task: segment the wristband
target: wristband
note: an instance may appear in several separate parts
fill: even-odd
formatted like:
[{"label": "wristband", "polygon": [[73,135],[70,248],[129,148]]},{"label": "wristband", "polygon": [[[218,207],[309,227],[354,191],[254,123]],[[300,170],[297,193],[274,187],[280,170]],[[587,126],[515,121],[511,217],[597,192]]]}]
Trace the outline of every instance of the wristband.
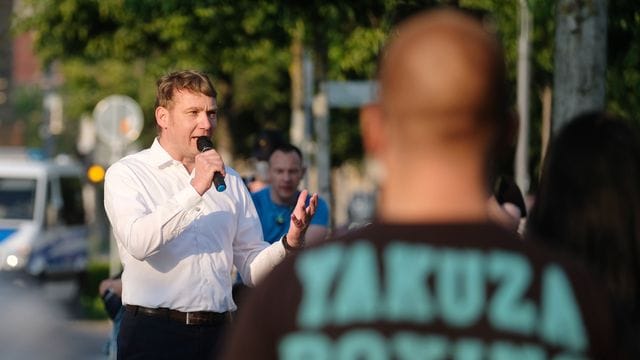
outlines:
[{"label": "wristband", "polygon": [[288,253],[294,253],[299,251],[302,247],[303,246],[297,247],[292,247],[289,243],[288,245],[287,237],[286,233],[282,238],[282,242],[283,246]]}]

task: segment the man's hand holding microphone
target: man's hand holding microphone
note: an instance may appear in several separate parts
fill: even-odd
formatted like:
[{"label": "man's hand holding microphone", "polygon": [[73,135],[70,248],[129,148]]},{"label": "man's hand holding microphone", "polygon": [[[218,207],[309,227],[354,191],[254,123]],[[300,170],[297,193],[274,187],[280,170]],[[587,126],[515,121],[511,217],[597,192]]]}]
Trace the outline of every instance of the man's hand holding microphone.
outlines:
[{"label": "man's hand holding microphone", "polygon": [[191,184],[198,193],[202,195],[209,190],[212,184],[214,185],[217,191],[223,191],[226,189],[226,185],[224,181],[224,177],[226,174],[223,160],[219,153],[213,148],[213,144],[207,136],[202,136],[197,138],[197,147],[201,154],[197,154],[195,158],[195,175],[191,182]]}]

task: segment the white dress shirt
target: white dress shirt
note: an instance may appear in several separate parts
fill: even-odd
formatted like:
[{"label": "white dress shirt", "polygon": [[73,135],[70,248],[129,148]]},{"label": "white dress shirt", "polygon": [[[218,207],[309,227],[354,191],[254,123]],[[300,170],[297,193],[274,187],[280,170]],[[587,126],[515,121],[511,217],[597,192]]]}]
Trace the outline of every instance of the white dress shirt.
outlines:
[{"label": "white dress shirt", "polygon": [[236,266],[246,284],[252,285],[267,273],[285,257],[285,249],[280,241],[270,245],[263,240],[261,225],[250,195],[238,173],[230,168],[226,168],[226,190],[218,193],[213,186],[201,197],[190,184],[192,177],[181,162],[174,160],[162,147],[156,138],[150,148],[124,158],[112,165],[107,171],[104,186],[104,205],[114,233],[123,267],[123,303],[154,308],[164,307],[182,311],[210,311],[223,312],[237,309],[231,294],[233,280],[231,276],[232,266]]}]

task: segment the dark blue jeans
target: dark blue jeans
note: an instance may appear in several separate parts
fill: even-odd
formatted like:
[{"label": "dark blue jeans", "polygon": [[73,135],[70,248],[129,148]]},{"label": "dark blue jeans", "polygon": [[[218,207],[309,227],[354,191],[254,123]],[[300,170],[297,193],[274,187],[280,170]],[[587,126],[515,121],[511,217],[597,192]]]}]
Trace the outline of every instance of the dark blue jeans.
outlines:
[{"label": "dark blue jeans", "polygon": [[211,359],[216,359],[222,345],[225,323],[211,325],[192,325],[182,324],[171,319],[140,314],[134,314],[129,311],[124,311],[117,342],[118,347],[117,354],[118,359]]}]

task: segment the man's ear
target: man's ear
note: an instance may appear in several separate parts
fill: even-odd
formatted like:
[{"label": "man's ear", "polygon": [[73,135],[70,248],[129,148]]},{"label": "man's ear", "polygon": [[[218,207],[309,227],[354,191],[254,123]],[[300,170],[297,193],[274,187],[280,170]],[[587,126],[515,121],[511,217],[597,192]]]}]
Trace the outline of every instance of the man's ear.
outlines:
[{"label": "man's ear", "polygon": [[159,106],[155,108],[155,116],[157,124],[163,129],[167,127],[168,125],[168,111],[165,107]]},{"label": "man's ear", "polygon": [[376,103],[370,103],[372,104],[367,104],[360,108],[359,119],[360,117],[360,124],[363,146],[366,154],[371,156],[377,158],[385,144],[384,130],[382,109],[380,105]]}]

